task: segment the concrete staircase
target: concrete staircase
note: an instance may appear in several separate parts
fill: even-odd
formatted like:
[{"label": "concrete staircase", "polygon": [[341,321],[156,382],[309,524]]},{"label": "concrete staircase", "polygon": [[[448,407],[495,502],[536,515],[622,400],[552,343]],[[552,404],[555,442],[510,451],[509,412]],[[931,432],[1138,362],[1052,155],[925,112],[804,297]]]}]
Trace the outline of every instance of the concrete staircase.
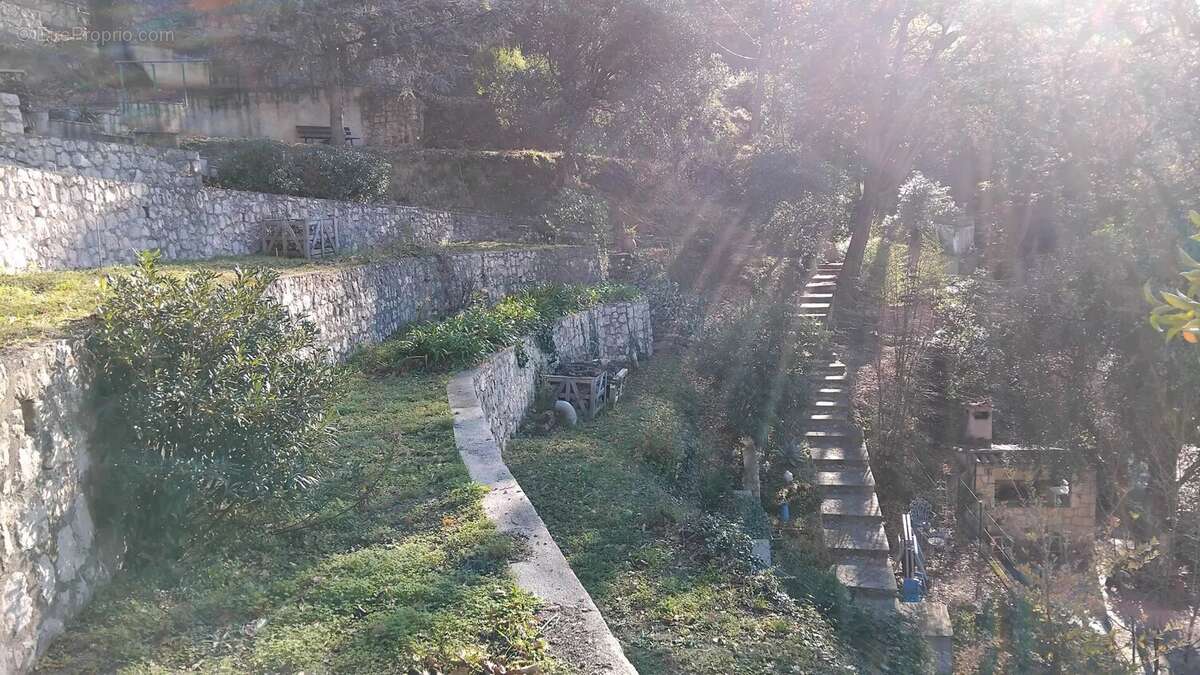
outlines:
[{"label": "concrete staircase", "polygon": [[[835,558],[834,571],[838,580],[848,589],[858,606],[881,612],[901,612],[909,617],[930,646],[933,657],[930,672],[949,673],[952,669],[952,631],[946,606],[938,603],[900,604],[895,575],[867,449],[850,417],[850,383],[846,364],[836,359],[819,368],[813,377],[814,398],[805,417],[804,432],[822,496],[820,510],[824,542]],[[824,263],[806,286],[801,305],[802,314],[828,325],[841,263]]]},{"label": "concrete staircase", "polygon": [[[896,609],[898,603],[897,586],[871,468],[869,455],[850,418],[850,389],[846,364],[835,360],[820,367],[813,377],[814,398],[804,421],[804,434],[816,472],[816,482],[822,493],[821,515],[824,542],[836,559],[834,571],[840,582],[848,588],[858,604],[875,609]],[[832,312],[837,280],[841,270],[841,263],[825,263],[818,268],[806,287],[801,306],[801,314],[827,324]]]}]

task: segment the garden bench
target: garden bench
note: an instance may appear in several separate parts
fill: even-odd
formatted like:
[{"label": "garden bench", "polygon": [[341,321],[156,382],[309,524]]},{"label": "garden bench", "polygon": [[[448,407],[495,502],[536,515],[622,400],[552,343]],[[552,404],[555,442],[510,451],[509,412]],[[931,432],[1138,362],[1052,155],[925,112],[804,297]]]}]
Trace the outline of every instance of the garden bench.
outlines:
[{"label": "garden bench", "polygon": [[[312,142],[329,144],[332,139],[332,128],[329,126],[318,126],[296,125],[296,131],[302,142],[306,144]],[[354,136],[349,126],[344,127],[345,138],[348,145],[353,145],[355,140],[362,140],[358,137]]]}]

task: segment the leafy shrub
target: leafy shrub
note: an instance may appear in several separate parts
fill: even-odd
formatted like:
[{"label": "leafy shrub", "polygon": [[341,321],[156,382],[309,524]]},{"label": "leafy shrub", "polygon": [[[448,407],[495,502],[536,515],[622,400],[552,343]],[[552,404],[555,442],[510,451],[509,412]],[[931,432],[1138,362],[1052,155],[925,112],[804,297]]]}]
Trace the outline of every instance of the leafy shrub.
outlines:
[{"label": "leafy shrub", "polygon": [[301,195],[304,190],[301,178],[285,144],[270,140],[253,140],[234,146],[233,150],[218,162],[215,183],[218,187],[237,190],[289,195]]},{"label": "leafy shrub", "polygon": [[740,524],[713,514],[705,514],[690,530],[691,535],[701,540],[705,556],[713,563],[723,568],[729,568],[748,573],[755,567],[752,555],[753,546],[750,536]]},{"label": "leafy shrub", "polygon": [[563,188],[551,201],[544,210],[542,217],[542,237],[548,241],[557,242],[563,241],[593,244],[606,251],[611,243],[609,203],[602,197],[572,188]]},{"label": "leafy shrub", "polygon": [[[269,140],[253,140],[212,145],[222,154],[216,161],[215,186],[230,189],[357,202],[379,202],[386,198],[390,186],[392,170],[389,162],[375,155],[348,147],[324,145],[291,145]],[[209,149],[209,145],[199,145],[200,149]]]},{"label": "leafy shrub", "polygon": [[361,202],[381,202],[387,197],[392,175],[390,163],[376,156],[350,148],[325,145],[307,145],[294,148],[294,161],[298,166],[304,195],[335,200]]},{"label": "leafy shrub", "polygon": [[276,275],[265,269],[238,270],[232,283],[221,283],[211,270],[172,276],[157,267],[157,254],[144,254],[130,275],[110,276],[106,282],[112,291],[100,308],[98,324],[88,341],[99,375],[97,384],[99,425],[108,452],[105,469],[111,473],[107,507],[118,512],[137,534],[161,528],[186,526],[199,516],[229,516],[317,482],[311,470],[317,451],[332,439],[324,423],[328,400],[336,386],[335,371],[316,344],[316,329],[310,322],[293,320],[278,302],[264,293]]},{"label": "leafy shrub", "polygon": [[685,431],[677,412],[674,408],[646,402],[646,414],[641,420],[640,437],[637,442],[637,448],[642,459],[666,477],[673,478],[678,474],[685,459]]},{"label": "leafy shrub", "polygon": [[539,345],[546,351],[552,351],[553,345],[547,343],[546,334],[557,320],[568,314],[611,302],[635,299],[641,293],[634,287],[604,283],[596,286],[551,284],[539,287],[507,297],[493,306],[476,304],[447,320],[420,324],[408,330],[398,337],[360,355],[360,364],[367,372],[393,372],[419,361],[428,367],[441,369],[473,366],[497,351],[516,345],[527,335],[542,333]]}]

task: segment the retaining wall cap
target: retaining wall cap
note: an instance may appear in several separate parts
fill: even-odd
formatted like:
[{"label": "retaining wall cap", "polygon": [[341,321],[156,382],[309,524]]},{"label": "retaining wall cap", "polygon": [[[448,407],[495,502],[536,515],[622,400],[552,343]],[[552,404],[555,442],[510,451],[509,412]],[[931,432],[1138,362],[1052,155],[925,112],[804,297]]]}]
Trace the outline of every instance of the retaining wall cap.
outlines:
[{"label": "retaining wall cap", "polygon": [[524,559],[512,563],[510,567],[518,586],[541,600],[545,610],[556,613],[560,619],[546,637],[555,655],[583,673],[611,673],[625,675],[636,675],[637,671],[628,660],[587,591],[578,579],[531,502],[504,462],[501,451],[475,392],[474,382],[479,369],[456,374],[448,383],[448,397],[454,417],[454,433],[457,447],[472,479],[490,489],[483,499],[483,510],[501,532],[523,539],[528,554]]}]

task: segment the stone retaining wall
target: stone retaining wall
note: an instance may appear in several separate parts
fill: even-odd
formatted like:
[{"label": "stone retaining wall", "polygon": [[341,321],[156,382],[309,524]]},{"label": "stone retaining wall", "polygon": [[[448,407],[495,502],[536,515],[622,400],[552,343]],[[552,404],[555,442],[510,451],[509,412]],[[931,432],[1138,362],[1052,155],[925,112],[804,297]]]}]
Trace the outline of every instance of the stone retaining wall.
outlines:
[{"label": "stone retaining wall", "polygon": [[604,271],[597,250],[581,247],[550,247],[538,249],[486,252],[468,252],[405,258],[393,261],[282,277],[271,290],[293,314],[307,314],[321,329],[321,339],[337,358],[344,358],[359,346],[378,342],[410,324],[448,315],[464,308],[478,292],[494,300],[531,285],[550,282],[571,283],[595,283],[604,279]]},{"label": "stone retaining wall", "polygon": [[[598,359],[606,363],[630,361],[652,355],[652,335],[649,306],[644,299],[634,302],[609,304],[592,310],[571,315],[558,323],[553,332],[557,358],[562,362]],[[473,372],[473,385],[494,435],[502,448],[515,433],[537,394],[538,373],[548,370],[550,357],[541,350],[532,338],[526,338],[520,350],[513,348],[498,353]],[[529,360],[523,367],[520,362],[519,351]]]},{"label": "stone retaining wall", "polygon": [[30,42],[40,37],[42,29],[53,29],[59,31],[77,31],[83,29],[86,24],[85,15],[78,4],[53,0],[0,0],[0,35],[8,33],[8,39],[15,37],[20,40]]},{"label": "stone retaining wall", "polygon": [[[504,462],[501,450],[526,414],[538,388],[538,373],[547,370],[549,359],[530,338],[520,347],[499,351],[478,368],[458,374],[448,384],[448,396],[453,413],[456,445],[472,479],[490,489],[483,499],[483,509],[499,531],[524,541],[525,556],[510,565],[516,584],[542,602],[539,615],[550,654],[574,672],[590,675],[637,675],[598,608],[573,571],[539,514]],[[610,304],[564,318],[553,330],[558,357],[567,361],[597,358],[610,362],[649,356],[652,348],[649,307],[644,299],[635,302]]]},{"label": "stone retaining wall", "polygon": [[95,587],[107,579],[118,565],[122,553],[119,542],[97,535],[86,493],[86,482],[91,462],[88,435],[93,422],[86,409],[90,375],[79,357],[79,349],[68,341],[56,341],[0,353],[0,468],[4,472],[0,498],[0,630],[0,673],[19,673],[31,669],[35,658],[64,628],[64,623],[88,602]]},{"label": "stone retaining wall", "polygon": [[0,143],[0,273],[94,267],[131,262],[137,250],[159,249],[168,261],[254,254],[260,251],[263,219],[335,219],[342,249],[352,251],[408,243],[427,245],[457,241],[506,239],[515,230],[505,218],[389,205],[371,205],[202,187],[202,160],[193,152],[89,141],[5,135]]},{"label": "stone retaining wall", "polygon": [[[95,586],[108,578],[121,561],[121,542],[113,533],[96,532],[86,494],[90,466],[89,433],[95,421],[86,403],[91,375],[76,343],[58,340],[27,347],[0,350],[0,550],[0,673],[28,672],[36,658],[63,629],[64,622],[86,604]],[[410,323],[449,314],[478,292],[497,298],[527,285],[549,281],[595,282],[604,276],[595,250],[567,247],[529,250],[454,253],[282,276],[270,290],[291,313],[308,315],[321,331],[321,340],[339,357],[346,357],[356,346],[377,342]],[[618,313],[610,315],[596,309],[596,325],[613,334],[600,341],[607,355],[621,352]],[[563,344],[575,350],[581,343],[580,326],[563,332]]]}]

